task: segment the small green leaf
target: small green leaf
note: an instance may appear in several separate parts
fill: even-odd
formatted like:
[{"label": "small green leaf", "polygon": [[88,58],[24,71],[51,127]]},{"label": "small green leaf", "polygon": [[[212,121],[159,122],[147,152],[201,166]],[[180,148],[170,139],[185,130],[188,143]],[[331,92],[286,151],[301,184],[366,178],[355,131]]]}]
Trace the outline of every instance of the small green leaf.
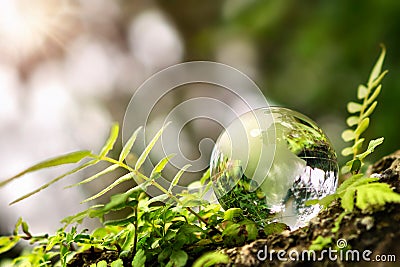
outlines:
[{"label": "small green leaf", "polygon": [[67,164],[76,163],[87,157],[92,157],[92,155],[90,151],[86,150],[82,151],[79,151],[70,153],[53,158],[44,161],[34,165],[28,168],[14,176],[4,181],[0,182],[0,187],[1,187],[18,178],[28,173],[36,171],[43,169],[62,165]]},{"label": "small green leaf", "polygon": [[383,143],[384,139],[384,137],[380,137],[382,138],[378,138],[370,141],[368,146],[367,150],[374,151],[374,149],[378,146]]},{"label": "small green leaf", "polygon": [[380,74],[377,79],[373,81],[372,85],[369,87],[373,88],[377,87],[381,82],[388,72],[386,69],[385,71]]},{"label": "small green leaf", "polygon": [[165,157],[157,163],[157,164],[154,168],[151,173],[150,178],[152,178],[161,173],[164,169],[167,164],[170,160],[172,158],[177,154],[171,154]]},{"label": "small green leaf", "polygon": [[346,211],[352,212],[354,208],[354,198],[356,189],[352,188],[346,190],[344,194],[341,198],[341,204],[342,208]]},{"label": "small green leaf", "polygon": [[371,115],[372,113],[376,107],[378,102],[376,101],[364,112],[363,117],[365,118]]},{"label": "small green leaf", "polygon": [[229,257],[226,255],[220,252],[214,251],[216,252],[208,252],[204,254],[194,262],[193,267],[209,267],[214,266],[218,264],[228,264],[229,262]]},{"label": "small green leaf", "polygon": [[86,179],[76,184],[71,185],[66,187],[67,188],[69,188],[80,185],[85,184],[94,180],[101,176],[102,176],[113,171],[119,167],[119,165],[115,164],[112,165],[101,171]]},{"label": "small green leaf", "polygon": [[346,122],[349,127],[351,127],[358,124],[359,118],[358,116],[351,116],[347,118]]},{"label": "small green leaf", "polygon": [[378,59],[371,72],[368,82],[368,86],[371,87],[372,84],[377,78],[381,72],[382,67],[386,52],[386,50],[384,46],[383,45],[381,46],[382,50],[381,53]]},{"label": "small green leaf", "polygon": [[107,262],[104,260],[97,262],[96,267],[107,267]]},{"label": "small green leaf", "polygon": [[356,129],[355,131],[355,135],[358,137],[368,128],[370,120],[368,119],[370,118],[364,118],[359,124]]},{"label": "small green leaf", "polygon": [[200,182],[203,186],[210,177],[210,169],[211,168],[207,169],[206,173],[205,171],[204,173],[201,179],[200,178]]},{"label": "small green leaf", "polygon": [[362,105],[358,103],[353,102],[349,102],[347,105],[347,109],[349,113],[356,113],[361,111],[362,107]]},{"label": "small green leaf", "polygon": [[29,197],[45,189],[51,185],[55,183],[69,175],[73,174],[90,166],[94,165],[100,161],[98,159],[94,159],[66,173],[55,178],[49,182],[43,185],[37,189],[17,199],[10,203],[10,205],[12,205]]},{"label": "small green leaf", "polygon": [[361,138],[356,142],[355,143],[352,147],[353,151],[359,151],[362,147],[363,143],[365,140],[365,138]]},{"label": "small green leaf", "polygon": [[146,191],[147,187],[151,185],[154,179],[152,179],[146,178],[148,179],[143,182],[139,184],[125,192],[125,194],[131,194],[138,191]]},{"label": "small green leaf", "polygon": [[375,139],[370,141],[367,149],[364,153],[357,155],[357,158],[361,160],[363,160],[363,159],[374,151],[376,147],[383,143],[384,139],[382,136],[381,138]]},{"label": "small green leaf", "polygon": [[135,255],[132,262],[132,267],[144,267],[145,265],[146,260],[146,256],[144,251],[143,249],[139,249],[135,254]]},{"label": "small green leaf", "polygon": [[19,236],[0,236],[0,254],[4,253],[10,250],[14,247],[15,247],[18,242],[19,242],[20,238]]},{"label": "small green leaf", "polygon": [[377,97],[380,93],[382,88],[382,85],[379,85],[375,90],[372,95],[368,98],[367,103],[367,105],[371,104]]},{"label": "small green leaf", "polygon": [[118,123],[114,123],[111,129],[110,134],[105,144],[101,150],[99,156],[100,158],[106,156],[110,150],[112,150],[113,147],[118,137],[119,130],[119,126]]},{"label": "small green leaf", "polygon": [[119,260],[114,261],[111,263],[111,267],[123,267],[123,261],[121,259],[117,259]]},{"label": "small green leaf", "polygon": [[103,195],[112,189],[116,186],[126,181],[133,179],[134,175],[133,172],[129,172],[131,173],[128,173],[119,178],[110,185],[98,193],[89,198],[88,198],[81,202],[82,203],[84,203],[95,199]]},{"label": "small green leaf", "polygon": [[119,157],[119,161],[122,162],[127,156],[130,152],[136,139],[139,132],[142,128],[143,127],[140,127],[136,130],[135,130],[131,137],[129,139],[124,146],[121,152]]},{"label": "small green leaf", "polygon": [[148,206],[153,203],[158,202],[162,202],[166,200],[167,198],[168,200],[168,195],[166,194],[163,194],[159,195],[155,197],[150,198],[148,201],[146,201],[145,205]]},{"label": "small green leaf", "polygon": [[346,164],[347,165],[342,166],[340,169],[340,171],[342,175],[346,174],[350,172],[350,166]]},{"label": "small green leaf", "polygon": [[142,165],[153,148],[165,129],[169,124],[170,123],[167,123],[160,129],[150,142],[142,153],[139,157],[135,165],[135,170],[139,170]]},{"label": "small green leaf", "polygon": [[344,148],[341,152],[342,155],[344,156],[348,156],[353,154],[353,148],[351,147],[346,147],[348,148]]},{"label": "small green leaf", "polygon": [[235,221],[239,221],[243,219],[243,213],[242,209],[238,208],[230,208],[224,212],[224,220]]},{"label": "small green leaf", "polygon": [[114,220],[105,221],[104,224],[104,225],[109,226],[125,226],[129,224],[131,224],[136,221],[136,216],[132,215],[132,216],[126,218]]},{"label": "small green leaf", "polygon": [[27,236],[31,236],[30,232],[29,231],[29,227],[28,225],[24,220],[21,225],[23,233],[27,235]]},{"label": "small green leaf", "polygon": [[258,235],[258,230],[255,223],[251,221],[248,221],[250,222],[245,224],[247,233],[247,239],[248,241],[252,241],[256,239]]},{"label": "small green leaf", "polygon": [[24,221],[23,221],[22,217],[19,217],[16,224],[15,224],[14,228],[13,235],[16,236],[18,235],[20,226],[21,226]]},{"label": "small green leaf", "polygon": [[367,87],[366,87],[363,85],[359,85],[357,92],[357,96],[359,100],[360,98],[360,100],[365,98],[368,94],[368,91]]},{"label": "small green leaf", "polygon": [[185,251],[181,250],[173,250],[170,257],[170,261],[174,267],[180,267],[185,266],[188,258],[188,254]]},{"label": "small green leaf", "polygon": [[342,135],[342,139],[346,142],[348,142],[355,139],[355,132],[353,130],[349,129],[348,129],[344,131],[343,131]]},{"label": "small green leaf", "polygon": [[179,180],[183,174],[187,169],[188,168],[192,165],[188,164],[183,167],[183,168],[179,170],[173,179],[168,190],[168,192],[170,192],[171,193],[173,188],[176,186],[179,181]]},{"label": "small green leaf", "polygon": [[74,223],[80,223],[84,220],[83,219],[90,217],[90,215],[91,213],[99,208],[103,207],[103,205],[95,205],[83,211],[71,216],[65,217],[65,218],[61,220],[61,222],[67,225],[70,225]]}]

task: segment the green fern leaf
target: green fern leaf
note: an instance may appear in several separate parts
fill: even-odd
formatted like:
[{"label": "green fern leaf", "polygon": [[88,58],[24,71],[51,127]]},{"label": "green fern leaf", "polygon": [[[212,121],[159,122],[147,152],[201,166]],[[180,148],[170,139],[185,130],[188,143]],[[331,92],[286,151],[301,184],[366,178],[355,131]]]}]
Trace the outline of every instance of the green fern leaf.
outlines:
[{"label": "green fern leaf", "polygon": [[359,117],[357,116],[351,116],[347,118],[346,122],[349,127],[351,127],[357,125],[359,121]]},{"label": "green fern leaf", "polygon": [[110,150],[112,150],[113,147],[118,137],[119,130],[119,126],[118,123],[114,123],[111,129],[110,134],[105,144],[101,150],[99,154],[99,156],[100,158],[106,156]]},{"label": "green fern leaf", "polygon": [[362,109],[362,105],[358,103],[354,102],[349,102],[347,106],[347,109],[349,113],[356,113],[361,111]]},{"label": "green fern leaf", "polygon": [[363,115],[363,118],[366,118],[372,114],[376,107],[378,103],[376,100],[366,111]]},{"label": "green fern leaf", "polygon": [[165,129],[169,124],[168,122],[165,126],[160,129],[147,146],[143,152],[139,157],[135,165],[135,170],[139,170],[142,165],[153,148]]},{"label": "green fern leaf", "polygon": [[383,143],[384,139],[382,136],[381,138],[375,139],[370,141],[367,149],[364,153],[357,155],[357,158],[361,160],[362,160],[367,156],[372,153],[373,153],[376,147]]},{"label": "green fern leaf", "polygon": [[82,160],[87,157],[91,157],[93,156],[90,151],[85,150],[83,151],[78,151],[70,153],[53,158],[44,161],[34,165],[28,168],[14,176],[4,181],[0,182],[0,187],[4,186],[10,182],[28,173],[34,172],[43,169],[62,165],[67,164],[76,163]]},{"label": "green fern leaf", "polygon": [[370,76],[368,80],[368,86],[371,87],[371,86],[376,79],[377,79],[381,72],[382,67],[386,52],[385,46],[381,45],[382,49],[382,51],[378,59],[371,72]]},{"label": "green fern leaf", "polygon": [[370,120],[368,119],[370,118],[364,118],[358,125],[355,131],[354,130],[355,135],[357,138],[360,137],[361,134],[368,128]]},{"label": "green fern leaf", "polygon": [[143,127],[139,127],[132,135],[124,146],[121,152],[119,157],[119,161],[122,162],[127,156],[130,152],[139,132],[142,128]]},{"label": "green fern leaf", "polygon": [[100,205],[95,205],[83,211],[71,216],[66,217],[60,221],[66,225],[70,225],[76,223],[82,223],[83,219],[90,217],[89,215],[95,210],[104,206],[105,205],[98,204]]},{"label": "green fern leaf", "polygon": [[169,155],[160,160],[157,164],[153,169],[150,175],[150,178],[153,178],[161,174],[161,173],[164,169],[167,164],[175,155],[176,154],[173,154]]},{"label": "green fern leaf", "polygon": [[348,142],[354,140],[356,137],[355,132],[353,130],[349,129],[347,130],[345,130],[342,134],[342,139],[346,142]]},{"label": "green fern leaf", "polygon": [[175,187],[179,181],[179,180],[183,174],[187,169],[188,168],[192,165],[188,164],[183,167],[183,168],[179,170],[173,179],[168,190],[168,192],[172,192],[173,187]]},{"label": "green fern leaf", "polygon": [[368,89],[367,87],[363,85],[359,85],[357,92],[357,98],[360,99],[360,100],[365,98],[368,94]]},{"label": "green fern leaf", "polygon": [[98,159],[94,159],[76,168],[55,178],[49,182],[43,185],[37,189],[17,199],[10,203],[10,205],[12,205],[25,199],[45,189],[51,185],[57,182],[66,177],[84,169],[90,166],[97,164],[99,161]]},{"label": "green fern leaf", "polygon": [[78,183],[68,186],[65,188],[69,188],[84,184],[88,183],[104,175],[113,171],[119,167],[119,165],[115,164],[112,165],[101,171],[82,181]]},{"label": "green fern leaf", "polygon": [[381,206],[387,203],[400,203],[400,195],[392,190],[388,184],[384,183],[372,183],[357,187],[357,191],[356,206],[362,210],[366,210],[369,206],[377,205]]},{"label": "green fern leaf", "polygon": [[82,203],[84,203],[95,199],[103,195],[109,191],[113,189],[113,188],[126,181],[132,180],[134,176],[134,174],[135,173],[131,172],[124,175],[116,180],[110,185],[96,194],[89,198],[88,198],[81,202]]},{"label": "green fern leaf", "polygon": [[356,190],[355,188],[348,188],[344,193],[341,198],[341,204],[342,208],[346,211],[353,211],[354,207],[354,198]]},{"label": "green fern leaf", "polygon": [[375,90],[372,95],[368,98],[367,103],[369,105],[375,100],[380,93],[382,88],[382,85],[379,85]]}]

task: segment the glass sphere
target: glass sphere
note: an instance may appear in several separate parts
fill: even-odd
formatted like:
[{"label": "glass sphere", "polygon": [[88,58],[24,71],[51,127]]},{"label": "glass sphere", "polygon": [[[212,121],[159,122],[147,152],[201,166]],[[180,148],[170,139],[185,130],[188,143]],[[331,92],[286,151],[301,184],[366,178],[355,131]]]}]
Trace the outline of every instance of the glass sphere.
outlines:
[{"label": "glass sphere", "polygon": [[237,118],[225,129],[216,142],[211,158],[210,169],[214,192],[219,202],[224,209],[235,208],[241,208],[246,216],[261,223],[278,222],[285,223],[293,230],[303,226],[312,218],[316,216],[320,209],[319,205],[305,205],[306,200],[319,199],[336,192],[338,177],[338,168],[336,155],[329,140],[320,128],[309,118],[297,112],[285,108],[273,107],[254,110],[244,114]]}]

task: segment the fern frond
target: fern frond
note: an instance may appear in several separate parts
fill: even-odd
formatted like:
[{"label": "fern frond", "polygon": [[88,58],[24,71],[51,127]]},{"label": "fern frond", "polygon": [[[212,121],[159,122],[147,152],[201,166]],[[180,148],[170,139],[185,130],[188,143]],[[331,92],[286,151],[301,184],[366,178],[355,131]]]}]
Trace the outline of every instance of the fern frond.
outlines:
[{"label": "fern frond", "polygon": [[353,141],[353,145],[345,148],[341,151],[343,156],[352,156],[352,159],[346,163],[346,164],[342,169],[342,174],[350,172],[354,174],[358,173],[362,166],[364,158],[373,152],[375,148],[383,142],[383,138],[381,138],[371,141],[366,151],[362,153],[362,147],[365,139],[360,136],[366,131],[369,126],[370,122],[369,116],[372,114],[376,107],[378,102],[375,100],[381,91],[382,87],[380,83],[387,73],[387,70],[382,72],[382,67],[386,52],[385,47],[382,46],[382,50],[378,59],[371,72],[367,85],[359,85],[357,92],[357,97],[362,103],[354,102],[349,102],[347,106],[347,111],[352,115],[347,118],[346,123],[350,128],[342,132],[342,139],[346,142]]},{"label": "fern frond", "polygon": [[384,183],[370,183],[357,187],[357,192],[356,205],[359,209],[364,210],[371,206],[378,205],[376,206],[381,206],[387,203],[400,203],[400,195],[392,190],[388,184]]}]

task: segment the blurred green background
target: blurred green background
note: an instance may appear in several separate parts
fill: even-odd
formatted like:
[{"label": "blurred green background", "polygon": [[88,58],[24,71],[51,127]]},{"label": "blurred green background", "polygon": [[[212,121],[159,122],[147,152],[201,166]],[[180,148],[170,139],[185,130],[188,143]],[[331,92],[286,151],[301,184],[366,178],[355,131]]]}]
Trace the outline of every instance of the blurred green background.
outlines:
[{"label": "blurred green background", "polygon": [[[390,71],[383,83],[383,91],[379,99],[379,105],[373,116],[370,128],[366,134],[368,138],[384,136],[386,141],[368,160],[373,161],[400,148],[399,131],[399,120],[400,110],[397,105],[400,98],[399,60],[400,32],[400,2],[395,0],[373,1],[289,1],[213,1],[213,6],[207,1],[176,1],[159,1],[163,9],[172,19],[184,38],[185,46],[185,60],[194,60],[203,59],[218,60],[233,65],[242,63],[244,72],[247,68],[268,99],[287,107],[300,111],[320,123],[329,136],[339,154],[344,145],[340,138],[340,131],[345,128],[346,102],[356,99],[356,89],[358,84],[366,82],[370,71],[380,52],[379,44],[384,44],[388,50],[384,68]],[[235,60],[236,56],[243,57]]]},{"label": "blurred green background", "polygon": [[[77,149],[99,149],[107,136],[112,121],[122,121],[126,107],[135,89],[152,74],[176,63],[195,60],[207,60],[225,63],[239,69],[255,81],[271,103],[294,109],[307,115],[318,123],[330,138],[338,154],[345,145],[339,136],[346,127],[346,103],[355,99],[358,85],[367,81],[370,71],[380,52],[380,43],[387,47],[387,57],[383,68],[390,70],[383,82],[383,91],[378,99],[379,103],[366,134],[368,139],[383,136],[386,140],[368,160],[373,161],[400,148],[399,130],[400,68],[400,0],[331,1],[259,0],[160,0],[156,1],[134,0],[111,1],[107,0],[14,0],[0,3],[0,162],[0,178],[10,177],[22,169],[42,159]],[[63,185],[56,186],[29,200],[10,208],[6,204],[59,174],[57,170],[33,176],[11,186],[0,194],[0,231],[9,231],[19,216],[23,216],[37,232],[48,231],[49,227],[56,229],[60,219],[84,208],[77,205],[84,195],[95,193],[105,185],[94,185],[85,192],[67,190],[61,192]],[[49,205],[46,209],[47,224],[43,224],[43,214],[37,210],[44,201]],[[113,176],[104,180],[106,184],[114,180]]]}]

